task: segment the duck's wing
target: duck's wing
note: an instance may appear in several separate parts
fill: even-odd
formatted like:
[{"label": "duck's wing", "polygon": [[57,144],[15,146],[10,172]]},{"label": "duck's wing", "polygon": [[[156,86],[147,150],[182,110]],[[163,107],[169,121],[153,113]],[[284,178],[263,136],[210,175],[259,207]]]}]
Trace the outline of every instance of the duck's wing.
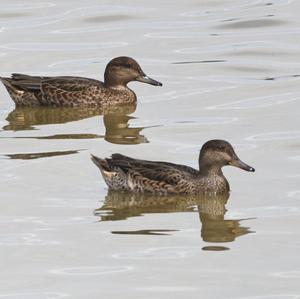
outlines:
[{"label": "duck's wing", "polygon": [[61,106],[77,106],[84,105],[95,106],[99,103],[94,99],[100,98],[103,91],[103,83],[97,80],[93,79],[78,77],[52,77],[54,78],[46,79],[41,81],[42,100],[43,100],[42,104],[48,105]]},{"label": "duck's wing", "polygon": [[132,158],[124,155],[118,154],[113,154],[112,157],[112,159],[116,160],[120,160],[129,161],[130,163],[146,165],[149,164],[154,164],[161,165],[161,167],[169,167],[177,169],[178,171],[182,171],[188,173],[186,174],[195,175],[199,174],[199,171],[191,167],[184,165],[167,162],[156,161],[152,161],[137,159]]},{"label": "duck's wing", "polygon": [[147,192],[163,194],[172,194],[185,193],[188,187],[190,187],[191,181],[198,172],[191,168],[169,163],[140,160],[133,159],[119,154],[113,154],[111,158],[103,159],[93,156],[92,157],[93,162],[98,166],[108,186],[116,190],[132,190],[138,192]]},{"label": "duck's wing", "polygon": [[181,182],[188,181],[200,173],[196,169],[183,165],[175,164],[167,162],[153,161],[141,160],[135,159],[119,154],[113,154],[111,159],[107,159],[108,163],[114,166],[120,167],[124,172],[130,171],[138,174],[143,177],[151,180],[160,182],[164,182],[171,185],[176,185]]},{"label": "duck's wing", "polygon": [[41,82],[41,87],[43,90],[46,86],[52,88],[62,90],[68,92],[74,92],[83,91],[88,89],[94,86],[97,87],[102,87],[103,83],[99,81],[94,79],[81,77],[65,76],[61,76],[59,77],[55,77],[44,79]]},{"label": "duck's wing", "polygon": [[18,105],[42,105],[73,106],[77,106],[83,103],[90,102],[96,92],[102,91],[103,83],[97,80],[83,77],[65,76],[53,77],[33,76],[15,73],[9,78],[0,78],[0,79],[6,87],[12,98]]},{"label": "duck's wing", "polygon": [[97,80],[88,78],[71,76],[59,76],[55,77],[39,76],[30,76],[30,75],[14,73],[11,78],[7,78],[13,86],[18,87],[22,90],[31,91],[35,91],[40,90],[42,91],[45,86],[51,86],[52,88],[59,89],[65,91],[81,91],[91,86],[101,86],[104,84]]}]

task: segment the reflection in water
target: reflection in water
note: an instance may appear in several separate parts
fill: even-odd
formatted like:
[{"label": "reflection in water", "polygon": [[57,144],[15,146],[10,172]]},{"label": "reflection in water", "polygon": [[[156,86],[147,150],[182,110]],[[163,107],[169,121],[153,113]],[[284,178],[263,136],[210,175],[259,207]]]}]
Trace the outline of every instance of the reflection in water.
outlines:
[{"label": "reflection in water", "polygon": [[[59,134],[47,136],[43,136],[35,137],[37,139],[92,139],[101,138],[105,137],[102,135],[92,134],[88,134],[82,133],[84,134]],[[31,137],[15,137],[18,138],[33,138]]]},{"label": "reflection in water", "polygon": [[136,108],[136,104],[134,102],[133,104],[123,105],[107,108],[75,108],[53,107],[18,107],[8,114],[6,119],[10,124],[3,126],[3,130],[11,130],[15,131],[26,130],[34,130],[35,126],[42,125],[66,123],[92,117],[99,115],[103,115],[103,119],[106,130],[105,135],[80,133],[76,134],[57,134],[49,136],[27,137],[13,137],[17,138],[54,139],[84,139],[105,138],[106,141],[119,144],[136,144],[148,142],[146,138],[139,133],[144,129],[144,127],[136,128],[130,128],[128,122],[133,118],[127,115],[134,112]]},{"label": "reflection in water", "polygon": [[204,246],[202,249],[202,250],[207,251],[220,251],[229,250],[229,248],[224,246]]},{"label": "reflection in water", "polygon": [[267,77],[263,78],[263,80],[272,81],[281,79],[285,79],[296,78],[300,77],[300,75],[298,74],[294,74],[292,75],[281,76],[273,77]]},{"label": "reflection in water", "polygon": [[170,235],[167,233],[177,231],[179,230],[174,230],[152,229],[147,229],[149,230],[144,230],[126,231],[113,231],[110,233],[115,234],[122,234],[139,235]]},{"label": "reflection in water", "polygon": [[66,151],[59,151],[51,152],[33,153],[28,153],[12,154],[8,154],[4,156],[11,158],[9,159],[17,159],[26,160],[42,158],[66,155],[75,154],[79,152],[79,150],[70,150]]},{"label": "reflection in water", "polygon": [[106,129],[105,140],[111,143],[120,144],[134,144],[147,143],[148,141],[146,137],[140,134],[144,127],[133,128],[129,127],[128,123],[130,119],[135,119],[125,114],[115,113],[111,113],[109,114],[105,114],[103,118],[104,124]]},{"label": "reflection in water", "polygon": [[[100,221],[120,220],[124,220],[130,217],[139,216],[148,213],[192,212],[198,211],[201,224],[202,224],[201,233],[202,239],[207,242],[232,242],[238,237],[251,232],[249,228],[240,226],[240,221],[246,219],[231,220],[224,219],[226,211],[225,206],[229,198],[229,194],[215,195],[209,194],[194,196],[183,195],[169,196],[160,196],[149,194],[142,194],[127,192],[109,190],[102,207],[95,210],[95,215],[100,217]],[[129,232],[123,231],[114,232],[112,233],[127,234],[149,234],[149,231],[153,233],[160,233],[160,230],[151,229],[143,231],[133,231]],[[213,246],[205,246],[203,250],[225,250],[227,247]]]},{"label": "reflection in water", "polygon": [[[60,139],[64,139],[62,140],[69,139],[93,139],[102,138],[106,137],[103,135],[84,133],[80,133],[76,134],[76,133],[74,134],[58,134],[45,136],[41,136],[23,137],[13,137],[11,138],[18,139],[36,139],[47,140],[56,139],[54,140]],[[1,138],[10,138],[8,137],[0,137]]]},{"label": "reflection in water", "polygon": [[121,21],[131,19],[133,19],[133,16],[118,14],[114,14],[116,15],[107,15],[93,16],[83,19],[82,21],[86,22],[97,23],[108,23],[116,21]]},{"label": "reflection in water", "polygon": [[9,113],[6,119],[9,123],[9,124],[3,127],[3,130],[11,130],[15,131],[26,130],[31,130],[35,129],[34,126],[42,125],[66,123],[83,119],[103,114],[103,110],[99,109],[83,108],[73,108],[73,109],[61,107],[17,107]]},{"label": "reflection in water", "polygon": [[285,24],[285,21],[280,20],[268,19],[264,19],[267,18],[273,17],[273,15],[267,15],[260,19],[247,20],[231,22],[225,23],[221,25],[216,26],[216,28],[227,29],[237,29],[237,30],[253,28],[270,27],[280,26],[281,25]]},{"label": "reflection in water", "polygon": [[230,195],[225,196],[223,195],[222,197],[218,196],[205,196],[198,200],[197,204],[199,215],[200,220],[202,224],[201,235],[204,241],[209,242],[230,242],[234,241],[238,237],[244,235],[250,232],[248,227],[242,227],[239,222],[247,219],[240,219],[236,220],[224,219],[226,211],[225,205]]},{"label": "reflection in water", "polygon": [[204,60],[200,61],[188,61],[176,62],[171,63],[173,64],[191,64],[206,63],[211,63],[226,62],[226,60]]},{"label": "reflection in water", "polygon": [[120,220],[124,220],[130,217],[140,216],[147,213],[159,213],[182,212],[190,212],[195,211],[195,197],[189,196],[159,196],[151,194],[137,193],[109,190],[102,207],[95,210],[95,215],[99,215],[101,217],[101,221]]}]

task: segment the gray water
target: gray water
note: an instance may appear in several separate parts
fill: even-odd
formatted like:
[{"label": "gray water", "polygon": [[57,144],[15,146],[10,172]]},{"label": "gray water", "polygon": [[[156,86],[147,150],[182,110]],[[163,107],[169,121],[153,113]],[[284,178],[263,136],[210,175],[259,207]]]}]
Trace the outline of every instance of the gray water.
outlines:
[{"label": "gray water", "polygon": [[[0,54],[1,76],[7,76],[14,72],[46,75],[75,75],[102,79],[105,66],[111,58],[122,55],[134,57],[147,74],[165,85],[161,88],[139,83],[129,83],[138,95],[138,105],[112,111],[56,109],[52,108],[17,109],[1,84],[0,127],[1,190],[0,207],[0,298],[18,299],[95,298],[165,298],[300,299],[300,263],[299,259],[300,193],[299,181],[300,145],[300,93],[299,86],[300,64],[300,2],[289,0],[113,1],[40,1],[2,0],[0,8]],[[215,138],[226,139],[233,144],[239,156],[257,170],[254,174],[230,167],[223,169],[233,189],[229,198],[216,199],[180,197],[161,198],[109,192],[97,169],[90,161],[90,153],[104,157],[117,152],[144,159],[171,161],[196,167],[199,150],[204,141]]]}]

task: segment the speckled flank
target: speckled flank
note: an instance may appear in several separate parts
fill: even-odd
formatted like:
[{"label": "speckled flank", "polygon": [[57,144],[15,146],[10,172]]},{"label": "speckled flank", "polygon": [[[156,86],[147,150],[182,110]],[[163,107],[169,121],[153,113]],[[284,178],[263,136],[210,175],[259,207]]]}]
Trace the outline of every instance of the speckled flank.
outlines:
[{"label": "speckled flank", "polygon": [[12,78],[0,78],[7,89],[11,97],[17,106],[34,106],[38,105],[49,106],[53,106],[76,107],[81,106],[96,107],[106,107],[115,105],[132,103],[136,102],[136,94],[126,86],[131,81],[138,81],[158,86],[163,84],[146,76],[136,61],[128,57],[119,57],[110,61],[106,68],[104,78],[104,82],[89,78],[65,76],[55,77],[46,77],[32,76],[20,74],[12,74]]},{"label": "speckled flank", "polygon": [[228,142],[220,140],[211,140],[204,144],[200,152],[199,161],[200,171],[184,165],[180,165],[166,162],[161,162],[141,160],[134,159],[120,154],[113,154],[111,158],[101,159],[92,155],[92,160],[99,168],[106,183],[112,190],[125,190],[137,192],[148,192],[160,194],[196,194],[208,192],[213,192],[220,193],[230,191],[229,184],[223,174],[221,168],[226,165],[236,166],[245,170],[254,172],[254,168],[247,165],[240,160],[235,153],[232,147]]},{"label": "speckled flank", "polygon": [[[74,91],[70,91],[59,88],[47,82],[42,85],[42,91],[41,104],[43,105],[76,107],[77,106],[87,106],[91,107],[95,106],[101,106],[103,107],[111,105],[134,103],[136,101],[136,97],[135,93],[128,88],[117,89],[109,88],[105,88],[98,84],[99,85],[90,84],[85,86],[82,90]],[[76,84],[76,81],[73,83]]]}]

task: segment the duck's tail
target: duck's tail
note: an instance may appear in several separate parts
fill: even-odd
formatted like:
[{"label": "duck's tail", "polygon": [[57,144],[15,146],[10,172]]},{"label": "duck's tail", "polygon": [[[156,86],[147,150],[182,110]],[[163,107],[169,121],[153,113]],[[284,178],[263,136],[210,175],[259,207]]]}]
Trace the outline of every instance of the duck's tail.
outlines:
[{"label": "duck's tail", "polygon": [[102,159],[92,154],[91,155],[91,159],[96,166],[102,171],[104,170],[105,171],[111,171],[110,167],[106,159]]},{"label": "duck's tail", "polygon": [[17,91],[17,88],[12,84],[12,80],[11,78],[1,77],[0,76],[0,80],[4,85],[5,87],[11,89],[15,91]]},{"label": "duck's tail", "polygon": [[99,169],[106,183],[110,188],[115,189],[124,189],[124,185],[126,180],[127,179],[123,177],[124,175],[121,169],[117,168],[112,165],[110,165],[110,159],[102,159],[96,156],[92,155],[91,154],[91,159],[94,163]]}]

